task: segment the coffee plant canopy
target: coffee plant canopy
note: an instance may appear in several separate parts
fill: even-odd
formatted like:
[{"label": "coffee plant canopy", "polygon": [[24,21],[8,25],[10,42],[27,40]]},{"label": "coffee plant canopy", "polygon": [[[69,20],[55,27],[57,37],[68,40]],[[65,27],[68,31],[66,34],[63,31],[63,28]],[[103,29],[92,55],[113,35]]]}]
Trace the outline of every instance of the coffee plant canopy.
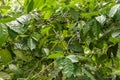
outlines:
[{"label": "coffee plant canopy", "polygon": [[0,80],[119,80],[120,78],[120,0],[0,0]]}]

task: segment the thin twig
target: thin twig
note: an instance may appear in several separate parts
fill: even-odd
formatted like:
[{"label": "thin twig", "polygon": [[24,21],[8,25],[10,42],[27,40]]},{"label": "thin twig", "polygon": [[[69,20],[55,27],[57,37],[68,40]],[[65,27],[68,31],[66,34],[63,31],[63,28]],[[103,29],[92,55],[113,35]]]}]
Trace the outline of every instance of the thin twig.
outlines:
[{"label": "thin twig", "polygon": [[31,79],[33,79],[37,77],[37,76],[41,76],[39,75],[45,72],[44,71],[48,69],[55,61],[53,61],[53,62],[49,64],[46,68],[43,69],[32,77]]},{"label": "thin twig", "polygon": [[76,34],[72,36],[69,40],[67,46],[68,47],[73,38],[77,35]]}]

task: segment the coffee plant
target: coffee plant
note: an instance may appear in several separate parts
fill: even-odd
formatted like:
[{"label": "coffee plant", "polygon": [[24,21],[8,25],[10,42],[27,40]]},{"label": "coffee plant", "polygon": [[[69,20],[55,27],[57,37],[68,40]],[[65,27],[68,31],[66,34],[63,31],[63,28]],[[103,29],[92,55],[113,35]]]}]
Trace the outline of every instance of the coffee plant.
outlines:
[{"label": "coffee plant", "polygon": [[0,0],[0,80],[120,80],[120,0]]}]

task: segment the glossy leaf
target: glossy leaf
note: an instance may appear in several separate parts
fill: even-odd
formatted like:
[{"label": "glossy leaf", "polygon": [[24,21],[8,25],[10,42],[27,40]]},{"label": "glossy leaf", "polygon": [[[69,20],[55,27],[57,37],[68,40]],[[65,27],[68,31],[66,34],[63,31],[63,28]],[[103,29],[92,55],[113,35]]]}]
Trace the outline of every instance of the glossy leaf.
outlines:
[{"label": "glossy leaf", "polygon": [[39,33],[35,32],[32,34],[32,38],[36,41],[40,41],[39,40],[41,36]]},{"label": "glossy leaf", "polygon": [[78,44],[72,44],[68,46],[68,49],[75,51],[75,52],[84,53],[84,50],[82,46]]},{"label": "glossy leaf", "polygon": [[92,31],[94,36],[99,37],[100,31],[100,26],[95,20],[93,23],[93,26],[90,27],[92,27]]},{"label": "glossy leaf", "polygon": [[114,38],[120,36],[120,31],[116,31],[112,33],[112,37]]},{"label": "glossy leaf", "polygon": [[15,65],[14,64],[10,64],[9,67],[10,70],[14,72],[14,73],[18,75],[22,73],[20,69]]},{"label": "glossy leaf", "polygon": [[31,38],[29,38],[27,42],[27,44],[31,51],[32,50],[36,48],[36,44],[34,40]]},{"label": "glossy leaf", "polygon": [[21,24],[17,21],[13,21],[9,23],[7,23],[7,25],[9,28],[17,33],[22,34],[23,32],[23,26],[25,26]]},{"label": "glossy leaf", "polygon": [[45,0],[33,0],[34,2],[34,7],[33,5],[34,10],[36,8],[41,8],[41,6],[43,6],[45,2]]},{"label": "glossy leaf", "polygon": [[44,54],[49,55],[50,52],[48,48],[43,48],[42,51],[43,49],[43,53],[46,53]]},{"label": "glossy leaf", "polygon": [[67,76],[65,77],[71,77],[73,73],[74,69],[74,66],[70,60],[71,59],[65,59],[64,61],[63,74]]},{"label": "glossy leaf", "polygon": [[26,57],[24,53],[22,52],[24,51],[17,50],[13,50],[14,53],[18,59],[20,59],[24,61],[28,61],[28,57]]},{"label": "glossy leaf", "polygon": [[12,61],[12,57],[11,54],[8,49],[1,49],[0,52],[1,60],[5,63],[7,64],[8,63]]},{"label": "glossy leaf", "polygon": [[69,59],[74,63],[78,62],[78,57],[75,55],[69,55],[65,57]]},{"label": "glossy leaf", "polygon": [[1,80],[5,80],[6,78],[6,80],[11,79],[11,76],[8,74],[4,72],[0,72],[0,78]]},{"label": "glossy leaf", "polygon": [[110,37],[109,39],[112,43],[116,44],[116,43],[120,42],[120,39],[118,38],[114,38]]},{"label": "glossy leaf", "polygon": [[34,4],[33,0],[24,0],[25,9],[26,13],[28,13],[33,10],[33,6]]},{"label": "glossy leaf", "polygon": [[6,23],[12,21],[16,19],[16,17],[6,17],[8,18],[4,18],[0,19],[0,23]]},{"label": "glossy leaf", "polygon": [[67,78],[71,77],[74,71],[74,66],[70,59],[66,58],[64,59],[58,59],[57,61],[57,65],[59,69],[63,69],[63,74],[67,77],[69,77]]},{"label": "glossy leaf", "polygon": [[10,6],[4,6],[6,5],[2,6],[1,5],[0,10],[3,9],[10,9]]},{"label": "glossy leaf", "polygon": [[86,70],[84,69],[82,69],[85,74],[92,80],[96,80],[93,75]]},{"label": "glossy leaf", "polygon": [[0,24],[0,46],[1,48],[4,43],[5,43],[8,36],[8,33],[7,26],[3,25],[5,24]]},{"label": "glossy leaf", "polygon": [[[0,53],[0,66],[0,70],[6,73],[11,76],[11,80],[106,80],[112,78],[116,80],[115,78],[118,78],[120,63],[119,59],[120,45],[120,26],[119,28],[120,22],[120,7],[119,1],[113,0],[1,0],[0,5],[0,24],[1,22],[0,29]],[[118,70],[118,72],[113,73],[114,70]],[[3,33],[5,29],[5,35]],[[9,58],[11,56],[13,60]],[[0,77],[1,80],[4,78]],[[8,80],[7,78],[3,80]]]},{"label": "glossy leaf", "polygon": [[37,8],[38,9],[46,2],[43,0],[24,0],[24,2],[25,12],[28,13],[32,11]]},{"label": "glossy leaf", "polygon": [[53,10],[50,10],[46,11],[44,15],[44,19],[49,19],[51,16],[53,12]]},{"label": "glossy leaf", "polygon": [[105,22],[106,18],[104,15],[102,15],[97,17],[96,18],[96,19],[101,25]]},{"label": "glossy leaf", "polygon": [[22,24],[26,24],[30,21],[31,17],[31,15],[29,14],[25,15],[24,15],[16,19]]},{"label": "glossy leaf", "polygon": [[119,8],[120,8],[120,4],[116,4],[116,5],[112,7],[109,13],[109,17],[113,17],[116,13]]},{"label": "glossy leaf", "polygon": [[60,58],[64,57],[64,53],[59,51],[57,52],[53,54],[53,53],[47,57],[51,59]]}]

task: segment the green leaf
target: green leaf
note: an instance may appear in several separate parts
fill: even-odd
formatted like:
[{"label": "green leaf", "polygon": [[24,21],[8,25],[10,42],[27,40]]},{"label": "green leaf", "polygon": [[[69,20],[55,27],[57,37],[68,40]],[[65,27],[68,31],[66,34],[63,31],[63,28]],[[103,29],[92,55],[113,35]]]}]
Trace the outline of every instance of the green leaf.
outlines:
[{"label": "green leaf", "polygon": [[44,48],[42,49],[43,53],[46,53],[44,54],[49,55],[49,51],[50,52],[48,48]]},{"label": "green leaf", "polygon": [[101,25],[105,22],[106,18],[104,15],[102,15],[97,17],[96,18],[96,19]]},{"label": "green leaf", "polygon": [[18,34],[12,30],[10,29],[8,29],[9,36],[11,40],[15,40],[15,38],[16,38]]},{"label": "green leaf", "polygon": [[16,56],[16,58],[20,59],[24,61],[28,61],[27,55],[26,57],[25,54],[22,52],[24,51],[18,50],[13,50],[13,51]]},{"label": "green leaf", "polygon": [[65,57],[69,59],[74,63],[78,62],[78,57],[75,55],[69,55]]},{"label": "green leaf", "polygon": [[44,15],[44,19],[49,19],[53,13],[53,10],[51,9],[47,11],[45,11]]},{"label": "green leaf", "polygon": [[38,32],[34,32],[32,35],[32,37],[35,41],[39,41],[39,40],[41,36]]},{"label": "green leaf", "polygon": [[120,39],[119,38],[115,38],[111,37],[110,36],[109,41],[115,44],[119,42],[120,42]]},{"label": "green leaf", "polygon": [[31,51],[32,50],[36,48],[36,44],[34,40],[31,38],[29,38],[27,42],[27,44]]},{"label": "green leaf", "polygon": [[94,41],[95,47],[99,48],[100,49],[105,48],[103,47],[107,44],[106,43],[104,40],[98,39],[100,40]]},{"label": "green leaf", "polygon": [[17,78],[17,80],[28,80],[28,78]]},{"label": "green leaf", "polygon": [[71,77],[74,71],[74,66],[70,59],[66,59],[68,58],[64,59],[64,64],[63,62],[64,65],[63,70],[63,74],[67,77],[69,77],[67,78]]},{"label": "green leaf", "polygon": [[27,24],[31,18],[31,15],[29,14],[25,14],[27,15],[19,16],[21,17],[17,18],[17,22],[18,21],[22,24]]},{"label": "green leaf", "polygon": [[33,0],[25,0],[25,9],[26,13],[28,13],[32,11],[33,10],[33,6],[34,4]]},{"label": "green leaf", "polygon": [[79,15],[77,11],[73,8],[71,8],[70,11],[71,17],[76,20],[79,18]]},{"label": "green leaf", "polygon": [[112,33],[112,37],[115,38],[119,36],[120,36],[120,30],[116,31]]},{"label": "green leaf", "polygon": [[40,30],[41,32],[41,34],[47,34],[48,36],[49,32],[49,29],[50,31],[51,27],[46,25],[41,26],[44,27]]},{"label": "green leaf", "polygon": [[119,69],[120,65],[120,58],[118,57],[114,57],[113,59],[115,68],[118,69]]},{"label": "green leaf", "polygon": [[0,24],[0,46],[1,48],[4,43],[5,43],[8,36],[8,33],[7,26],[3,25],[5,24]]},{"label": "green leaf", "polygon": [[24,30],[23,31],[23,26],[25,26],[21,24],[17,21],[14,21],[7,23],[7,25],[9,28],[17,33],[22,34]]},{"label": "green leaf", "polygon": [[94,36],[99,37],[100,29],[100,25],[95,21],[94,20],[92,27],[91,25],[92,29],[92,32]]},{"label": "green leaf", "polygon": [[116,74],[120,75],[120,69],[115,69],[117,70],[113,70],[112,74]]},{"label": "green leaf", "polygon": [[7,64],[8,63],[11,61],[12,61],[12,57],[8,49],[1,49],[0,52],[1,60],[5,63]]},{"label": "green leaf", "polygon": [[60,69],[59,68],[55,68],[50,74],[52,78],[55,78],[58,74],[60,71]]},{"label": "green leaf", "polygon": [[82,46],[80,45],[78,44],[80,43],[76,44],[78,43],[74,44],[70,44],[68,47],[68,49],[75,51],[75,52],[84,53],[84,50]]},{"label": "green leaf", "polygon": [[83,36],[86,36],[88,33],[92,24],[93,24],[93,20],[89,21],[83,28]]},{"label": "green leaf", "polygon": [[79,14],[84,18],[88,18],[89,19],[93,17],[93,16],[97,16],[99,14],[98,11],[94,11],[94,12],[83,13]]},{"label": "green leaf", "polygon": [[10,75],[4,72],[0,72],[0,80],[7,80],[11,79]]},{"label": "green leaf", "polygon": [[57,51],[54,55],[53,53],[47,57],[50,59],[60,58],[64,57],[64,53],[60,51]]},{"label": "green leaf", "polygon": [[109,67],[102,67],[101,70],[103,73],[107,73],[105,72],[111,73],[112,71],[113,70]]},{"label": "green leaf", "polygon": [[34,7],[33,5],[34,10],[35,8],[39,8],[44,5],[45,1],[46,0],[32,0],[34,1]]},{"label": "green leaf", "polygon": [[74,66],[70,59],[67,58],[63,59],[59,58],[55,61],[57,62],[57,66],[59,69],[63,69],[62,73],[63,71],[63,75],[66,75],[64,76],[70,78],[72,75],[74,71]]},{"label": "green leaf", "polygon": [[22,73],[20,69],[15,65],[14,64],[10,64],[9,67],[10,70],[14,72],[14,73],[18,75]]},{"label": "green leaf", "polygon": [[98,58],[98,64],[100,64],[104,63],[107,58],[107,55],[105,54],[100,54]]},{"label": "green leaf", "polygon": [[82,68],[83,72],[92,80],[96,80],[92,74],[86,70],[87,69]]},{"label": "green leaf", "polygon": [[87,70],[96,71],[97,70],[96,66],[92,66],[87,64],[85,64],[85,67],[89,69]]},{"label": "green leaf", "polygon": [[6,23],[12,21],[16,19],[16,17],[9,17],[5,18],[1,18],[0,20],[0,23]]},{"label": "green leaf", "polygon": [[120,4],[116,4],[116,5],[112,7],[109,13],[109,17],[113,17],[116,13],[119,8],[120,8]]},{"label": "green leaf", "polygon": [[42,48],[42,47],[45,43],[48,37],[49,36],[45,36],[45,37],[41,39],[39,44],[38,47],[41,48]]},{"label": "green leaf", "polygon": [[28,13],[32,11],[37,8],[38,9],[42,6],[44,5],[45,1],[46,0],[24,0],[24,4],[25,12]]},{"label": "green leaf", "polygon": [[22,34],[24,35],[19,35],[19,37],[24,38],[30,37],[28,36],[30,35],[26,35]]},{"label": "green leaf", "polygon": [[9,22],[6,24],[10,29],[19,34],[23,34],[26,30],[25,28],[24,30],[24,25],[28,23],[32,18],[34,18],[35,15],[31,14],[26,14],[22,16],[18,18],[16,18],[18,19],[10,22]]},{"label": "green leaf", "polygon": [[9,6],[2,5],[4,6],[0,6],[0,10],[3,9],[7,9],[5,10],[12,8]]},{"label": "green leaf", "polygon": [[14,20],[17,20],[15,19],[19,17],[24,14],[14,14],[14,16],[11,16],[3,17],[0,19],[0,23],[8,23]]},{"label": "green leaf", "polygon": [[63,69],[64,65],[64,59],[60,58],[57,58],[56,60],[57,66],[60,70]]},{"label": "green leaf", "polygon": [[81,62],[88,62],[89,60],[90,59],[83,56],[78,56],[78,60]]}]

